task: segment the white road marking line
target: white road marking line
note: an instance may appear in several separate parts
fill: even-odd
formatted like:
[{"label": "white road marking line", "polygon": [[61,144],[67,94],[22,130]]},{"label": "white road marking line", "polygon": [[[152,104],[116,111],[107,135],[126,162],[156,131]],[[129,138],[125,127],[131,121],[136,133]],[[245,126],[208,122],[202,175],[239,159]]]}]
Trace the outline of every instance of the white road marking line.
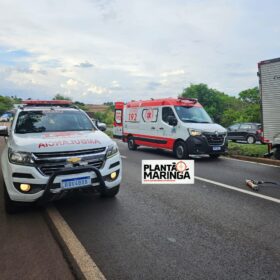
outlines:
[{"label": "white road marking line", "polygon": [[69,260],[73,266],[78,277],[89,280],[106,280],[105,276],[104,276],[95,263],[89,255],[86,250],[76,236],[69,226],[58,211],[54,206],[53,206],[46,209],[46,213],[47,217],[51,224],[62,246],[66,250],[66,254],[69,256]]},{"label": "white road marking line", "polygon": [[242,189],[232,186],[218,182],[204,178],[196,176],[195,175],[195,179],[206,182],[212,184],[228,189],[236,191],[247,194],[253,196],[261,198],[267,200],[275,202],[279,204],[280,204],[280,199],[275,198],[268,196],[257,193]]},{"label": "white road marking line", "polygon": [[224,157],[220,157],[223,159],[238,161],[249,163],[261,165],[272,167],[280,168],[280,166],[270,164],[264,163],[255,162],[251,161],[238,159],[234,158]]},{"label": "white road marking line", "polygon": [[123,155],[121,155],[121,159],[122,158],[126,159],[127,157]]}]

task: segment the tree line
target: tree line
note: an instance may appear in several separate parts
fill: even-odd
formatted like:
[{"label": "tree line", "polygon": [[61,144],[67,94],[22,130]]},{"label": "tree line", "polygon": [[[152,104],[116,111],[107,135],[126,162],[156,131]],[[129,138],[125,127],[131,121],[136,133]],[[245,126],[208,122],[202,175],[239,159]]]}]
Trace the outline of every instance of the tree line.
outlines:
[{"label": "tree line", "polygon": [[[192,84],[183,90],[183,92],[178,96],[182,97],[197,98],[214,121],[226,127],[237,122],[260,122],[261,120],[260,93],[258,87],[251,88],[240,92],[237,97],[231,96],[215,89],[209,88],[206,84],[200,83],[202,84]],[[114,116],[114,102],[105,102],[104,105],[108,105],[108,109],[104,112],[96,112],[94,115],[95,118],[109,125],[113,124]],[[0,113],[13,109],[13,105],[21,103],[21,99],[15,96],[7,97],[0,95]],[[71,98],[58,94],[54,96],[53,100],[71,100]],[[80,108],[87,111],[87,107],[84,103],[77,101],[72,102]]]},{"label": "tree line", "polygon": [[183,90],[182,94],[178,95],[182,97],[197,98],[199,102],[203,105],[205,109],[214,121],[215,122],[227,127],[232,124],[240,122],[261,122],[261,114],[260,95],[258,87],[251,88],[240,92],[237,97],[231,96],[224,93],[215,89],[210,88],[205,84],[192,84],[188,87]]}]

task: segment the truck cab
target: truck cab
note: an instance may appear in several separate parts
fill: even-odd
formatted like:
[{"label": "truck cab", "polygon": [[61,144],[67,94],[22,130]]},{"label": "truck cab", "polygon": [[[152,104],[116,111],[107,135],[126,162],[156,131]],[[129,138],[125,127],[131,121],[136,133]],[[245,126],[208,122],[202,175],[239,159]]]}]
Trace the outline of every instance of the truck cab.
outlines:
[{"label": "truck cab", "polygon": [[114,130],[115,137],[122,135],[122,140],[128,143],[128,148],[133,150],[140,146],[146,146],[171,150],[179,160],[192,155],[208,154],[211,158],[216,158],[225,153],[227,148],[226,129],[219,125],[214,123],[202,106],[196,99],[188,98],[168,98],[162,99],[142,101],[134,101],[124,104],[120,107],[120,103],[116,103],[116,111],[115,115],[116,123]]},{"label": "truck cab", "polygon": [[44,203],[51,200],[58,199],[70,192],[80,191],[84,190],[98,192],[103,196],[113,197],[118,193],[122,174],[122,167],[120,154],[117,145],[104,133],[98,129],[84,111],[72,106],[71,102],[58,100],[52,101],[27,101],[18,108],[12,123],[8,130],[0,130],[0,135],[6,137],[6,144],[1,157],[1,162],[5,192],[5,203],[7,212],[15,212],[20,204],[33,202]]}]

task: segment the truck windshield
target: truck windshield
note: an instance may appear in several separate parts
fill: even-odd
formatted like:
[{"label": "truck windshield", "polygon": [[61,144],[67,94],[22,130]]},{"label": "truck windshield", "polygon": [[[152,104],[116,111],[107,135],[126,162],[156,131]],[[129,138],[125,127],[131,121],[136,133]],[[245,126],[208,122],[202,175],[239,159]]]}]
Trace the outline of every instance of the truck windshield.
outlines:
[{"label": "truck windshield", "polygon": [[90,121],[85,114],[79,111],[68,111],[60,110],[62,111],[54,110],[46,110],[42,111],[23,111],[19,114],[16,125],[15,129],[15,133],[35,133],[46,132],[69,131],[78,131],[91,130],[95,129],[93,125]]},{"label": "truck windshield", "polygon": [[177,114],[181,121],[185,122],[198,123],[213,123],[210,117],[204,109],[200,107],[190,106],[175,106],[175,111],[176,109]]}]

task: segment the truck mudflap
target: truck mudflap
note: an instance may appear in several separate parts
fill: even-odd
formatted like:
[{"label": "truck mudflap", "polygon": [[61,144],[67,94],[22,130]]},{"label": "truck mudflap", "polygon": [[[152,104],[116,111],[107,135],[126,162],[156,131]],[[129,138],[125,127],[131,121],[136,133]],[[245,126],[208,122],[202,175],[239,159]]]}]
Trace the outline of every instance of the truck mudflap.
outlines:
[{"label": "truck mudflap", "polygon": [[99,187],[102,189],[107,189],[103,178],[98,168],[91,166],[80,166],[78,167],[67,168],[57,171],[53,172],[49,179],[43,194],[37,201],[38,204],[41,205],[46,203],[50,201],[56,194],[55,194],[50,191],[55,179],[57,176],[74,174],[88,172],[94,172],[96,175],[100,185]]}]

